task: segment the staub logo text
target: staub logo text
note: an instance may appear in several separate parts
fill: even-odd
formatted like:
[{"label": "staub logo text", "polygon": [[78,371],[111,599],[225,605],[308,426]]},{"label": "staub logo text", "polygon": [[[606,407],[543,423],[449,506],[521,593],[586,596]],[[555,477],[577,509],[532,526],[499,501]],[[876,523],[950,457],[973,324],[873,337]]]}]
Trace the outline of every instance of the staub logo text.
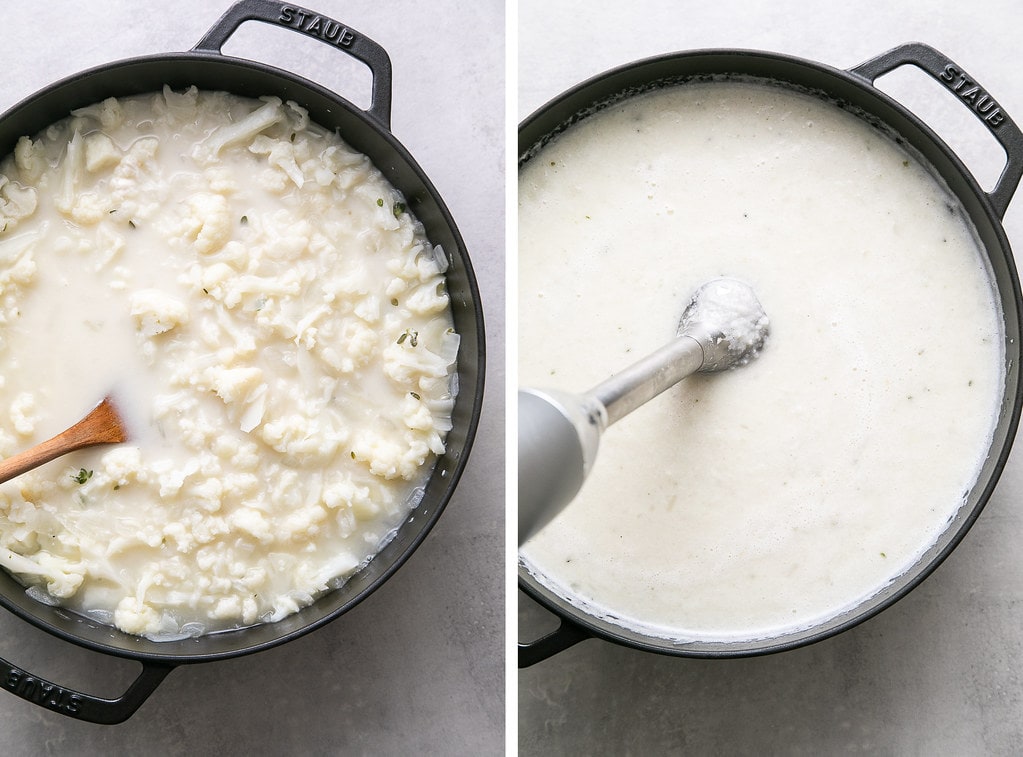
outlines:
[{"label": "staub logo text", "polygon": [[997,102],[985,91],[954,65],[948,63],[938,77],[953,92],[979,114],[986,123],[992,128],[996,128],[1004,122],[1005,116]]},{"label": "staub logo text", "polygon": [[5,688],[23,698],[57,711],[75,714],[79,712],[82,702],[81,695],[64,689],[41,679],[36,678],[11,666],[1,680]]},{"label": "staub logo text", "polygon": [[348,47],[355,41],[355,34],[345,26],[333,20],[314,14],[301,8],[282,4],[278,20],[280,24],[295,28],[309,35],[319,37],[340,47]]}]

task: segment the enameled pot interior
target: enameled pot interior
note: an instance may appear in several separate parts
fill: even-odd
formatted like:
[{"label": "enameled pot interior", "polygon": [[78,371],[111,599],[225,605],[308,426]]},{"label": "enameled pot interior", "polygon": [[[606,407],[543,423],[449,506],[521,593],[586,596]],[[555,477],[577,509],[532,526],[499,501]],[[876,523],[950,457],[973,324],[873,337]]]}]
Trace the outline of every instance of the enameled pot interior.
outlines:
[{"label": "enameled pot interior", "polygon": [[385,128],[352,105],[320,86],[270,67],[213,54],[184,53],[133,59],[86,71],[43,90],[0,117],[0,155],[9,155],[20,136],[32,136],[76,109],[104,99],[161,90],[165,84],[179,90],[194,85],[201,89],[221,90],[248,97],[273,95],[296,102],[307,109],[312,120],[327,128],[337,128],[345,141],[368,157],[406,197],[408,207],[424,225],[430,241],[442,246],[450,263],[447,280],[455,326],[461,337],[458,359],[458,393],[447,440],[448,451],[438,461],[423,498],[390,543],[368,565],[340,588],[324,595],[313,604],[278,622],[178,641],[156,642],[133,636],[66,611],[41,604],[24,595],[24,587],[4,571],[0,571],[0,604],[36,625],[77,644],[116,655],[177,664],[210,660],[258,651],[307,632],[339,616],[367,596],[409,557],[442,513],[464,466],[477,426],[481,406],[485,349],[482,313],[476,282],[464,244],[448,211],[430,181],[401,144]]},{"label": "enameled pot interior", "polygon": [[653,58],[616,69],[577,86],[544,106],[519,125],[520,165],[549,140],[604,104],[647,90],[677,84],[693,78],[733,76],[758,78],[811,90],[840,107],[848,107],[895,134],[941,177],[960,201],[977,230],[991,266],[1003,316],[1005,331],[1005,383],[999,418],[988,454],[977,481],[965,503],[938,541],[921,557],[914,567],[856,607],[824,623],[768,639],[737,642],[678,642],[646,635],[590,615],[546,588],[520,566],[520,588],[554,613],[597,637],[654,652],[695,657],[733,657],[772,653],[818,641],[860,623],[898,600],[930,574],[961,541],[989,498],[1007,458],[1019,420],[1021,403],[1019,375],[1021,316],[1023,310],[1017,274],[1006,235],[980,187],[956,155],[921,121],[865,80],[843,71],[787,56],[745,51],[700,51]]}]

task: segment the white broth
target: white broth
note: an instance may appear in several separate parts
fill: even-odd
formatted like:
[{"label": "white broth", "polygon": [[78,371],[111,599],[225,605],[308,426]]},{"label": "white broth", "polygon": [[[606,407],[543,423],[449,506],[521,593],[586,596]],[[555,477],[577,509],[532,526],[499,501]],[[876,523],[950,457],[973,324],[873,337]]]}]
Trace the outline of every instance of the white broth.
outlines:
[{"label": "white broth", "polygon": [[522,166],[519,178],[519,384],[584,391],[670,339],[689,296],[704,281],[725,275],[752,285],[770,318],[771,334],[758,359],[732,372],[690,378],[607,430],[592,473],[574,503],[519,551],[522,563],[543,584],[588,612],[643,633],[676,640],[737,641],[772,637],[823,622],[862,602],[905,572],[942,533],[974,484],[991,441],[1003,385],[1003,327],[990,273],[974,231],[950,192],[889,136],[848,112],[814,96],[756,81],[707,81],[669,87],[618,102],[570,127]]}]

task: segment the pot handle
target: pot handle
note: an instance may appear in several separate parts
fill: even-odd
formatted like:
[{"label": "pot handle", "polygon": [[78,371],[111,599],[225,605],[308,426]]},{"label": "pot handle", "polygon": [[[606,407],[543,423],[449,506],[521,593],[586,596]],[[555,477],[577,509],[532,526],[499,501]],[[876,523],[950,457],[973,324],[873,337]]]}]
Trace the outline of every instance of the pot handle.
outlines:
[{"label": "pot handle", "polygon": [[243,22],[253,20],[274,24],[299,32],[339,49],[367,65],[372,72],[372,101],[368,113],[390,131],[392,74],[390,58],[384,48],[371,39],[342,23],[297,5],[261,0],[239,0],[224,14],[194,47],[193,51],[221,53],[221,48]]},{"label": "pot handle", "polygon": [[559,616],[560,625],[555,630],[533,641],[518,643],[518,665],[520,669],[532,666],[557,654],[580,642],[594,637],[589,631],[565,618]]},{"label": "pot handle", "polygon": [[30,673],[0,658],[0,687],[34,704],[76,719],[99,724],[115,724],[123,722],[134,714],[175,666],[142,661],[142,671],[123,695],[115,699],[106,699],[60,686]]},{"label": "pot handle", "polygon": [[958,65],[938,50],[921,43],[908,43],[888,51],[849,70],[853,74],[866,79],[872,85],[877,78],[904,65],[915,65],[945,87],[979,118],[1005,150],[1007,161],[994,189],[986,195],[999,218],[1003,217],[1023,175],[1023,133],[998,102]]}]

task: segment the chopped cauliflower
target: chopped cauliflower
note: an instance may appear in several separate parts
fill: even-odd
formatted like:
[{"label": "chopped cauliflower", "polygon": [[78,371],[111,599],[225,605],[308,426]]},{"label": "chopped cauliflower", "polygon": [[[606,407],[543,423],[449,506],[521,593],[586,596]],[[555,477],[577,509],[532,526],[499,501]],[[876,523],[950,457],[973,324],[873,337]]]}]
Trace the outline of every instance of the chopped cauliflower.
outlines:
[{"label": "chopped cauliflower", "polygon": [[29,186],[24,186],[11,182],[8,177],[0,174],[0,231],[13,229],[16,222],[29,217],[35,212],[37,205],[37,190]]},{"label": "chopped cauliflower", "polygon": [[229,241],[232,228],[232,220],[230,216],[227,200],[222,194],[200,193],[189,198],[187,202],[189,211],[190,231],[197,250],[202,253],[207,254],[215,252],[221,248]]},{"label": "chopped cauliflower", "polygon": [[17,433],[23,436],[28,436],[34,432],[37,420],[36,415],[36,400],[34,394],[27,392],[22,392],[15,397],[9,408],[9,415],[12,426]]},{"label": "chopped cauliflower", "polygon": [[189,310],[186,304],[162,291],[154,289],[143,289],[130,295],[130,312],[135,321],[137,330],[144,336],[150,337],[162,334],[189,320]]},{"label": "chopped cauliflower", "polygon": [[46,161],[41,142],[35,142],[28,137],[24,136],[18,140],[15,148],[14,155],[16,165],[25,180],[30,181],[36,181],[46,166]]},{"label": "chopped cauliflower", "polygon": [[135,597],[128,596],[123,598],[118,604],[114,613],[114,623],[125,632],[139,635],[156,631],[160,626],[160,617],[154,608]]},{"label": "chopped cauliflower", "polygon": [[121,159],[121,152],[107,135],[101,132],[95,132],[88,135],[85,140],[85,161],[86,169],[90,172],[97,172],[118,164]]},{"label": "chopped cauliflower", "polygon": [[[399,193],[367,158],[344,143],[340,135],[312,123],[301,106],[272,97],[254,101],[225,93],[164,87],[162,91],[89,105],[37,136],[23,138],[0,170],[0,404],[0,450],[13,451],[36,443],[54,414],[112,376],[122,379],[130,441],[74,453],[61,465],[41,467],[0,488],[0,564],[47,601],[105,614],[121,631],[155,638],[216,630],[287,617],[344,581],[382,549],[417,505],[436,456],[443,454],[457,383],[453,374],[457,348],[440,260]],[[77,371],[24,376],[18,360],[43,339]],[[61,292],[89,313],[74,324],[36,292]],[[117,365],[112,375],[97,373],[106,364]],[[110,360],[81,359],[101,353]]]}]

